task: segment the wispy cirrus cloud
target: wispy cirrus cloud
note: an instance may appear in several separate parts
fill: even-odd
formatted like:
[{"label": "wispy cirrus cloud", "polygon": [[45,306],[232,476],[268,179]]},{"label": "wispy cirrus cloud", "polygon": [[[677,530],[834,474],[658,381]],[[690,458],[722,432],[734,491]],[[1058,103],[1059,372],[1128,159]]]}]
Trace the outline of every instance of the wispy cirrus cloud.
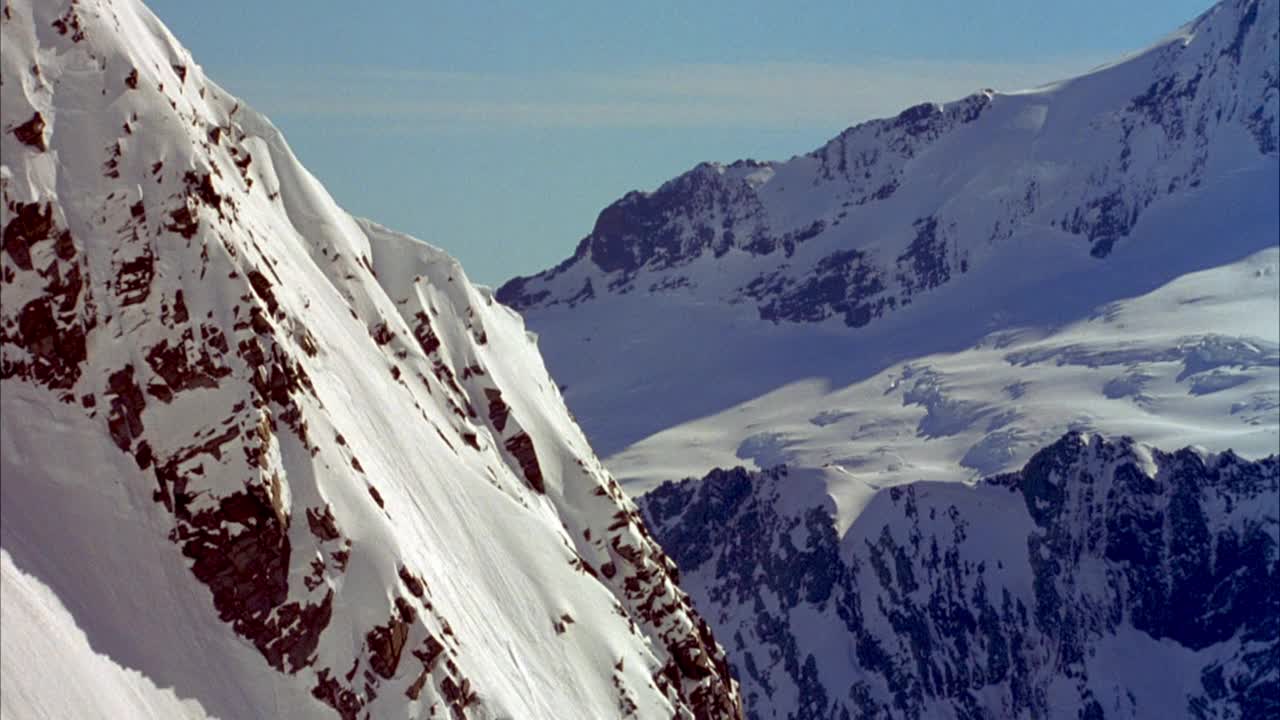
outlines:
[{"label": "wispy cirrus cloud", "polygon": [[853,65],[804,63],[702,64],[619,70],[513,73],[446,72],[368,67],[221,69],[230,89],[270,115],[298,115],[338,119],[375,128],[403,126],[445,128],[557,127],[617,127],[830,128],[891,114],[920,101],[948,101],[987,87],[1006,90],[1023,89],[1085,72],[1107,58],[1083,56],[1031,63],[908,61],[882,60]]}]

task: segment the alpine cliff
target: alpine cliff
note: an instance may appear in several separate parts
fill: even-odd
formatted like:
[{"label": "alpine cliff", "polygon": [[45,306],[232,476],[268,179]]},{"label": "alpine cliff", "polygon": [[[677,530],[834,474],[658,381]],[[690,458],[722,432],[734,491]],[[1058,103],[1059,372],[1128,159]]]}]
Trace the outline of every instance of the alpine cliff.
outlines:
[{"label": "alpine cliff", "polygon": [[647,519],[682,570],[687,586],[729,647],[751,718],[855,718],[1268,718],[1280,713],[1280,455],[1258,461],[1188,449],[1167,453],[1131,441],[1071,433],[1037,453],[1022,469],[969,486],[958,483],[911,483],[863,495],[857,514],[825,495],[821,475],[812,471],[714,471],[703,479],[664,484],[641,498]]}]

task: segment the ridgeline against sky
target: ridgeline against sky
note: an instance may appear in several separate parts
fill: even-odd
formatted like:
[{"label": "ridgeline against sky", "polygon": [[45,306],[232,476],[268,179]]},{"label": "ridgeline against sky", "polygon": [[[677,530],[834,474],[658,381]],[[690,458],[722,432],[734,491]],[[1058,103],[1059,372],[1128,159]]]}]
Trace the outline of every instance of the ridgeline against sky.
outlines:
[{"label": "ridgeline against sky", "polygon": [[1147,45],[1208,7],[1203,0],[1008,5],[992,0],[954,5],[934,2],[809,4],[803,14],[777,4],[708,2],[693,7],[672,2],[590,7],[559,2],[534,7],[381,3],[353,22],[351,6],[339,3],[204,4],[165,0],[154,4],[157,15],[187,42],[206,70],[271,118],[287,134],[298,155],[345,207],[440,245],[458,257],[477,281],[493,285],[549,266],[588,231],[597,212],[630,189],[648,190],[702,161],[779,160],[811,150],[854,122],[889,116],[923,100],[949,101],[986,87],[1009,91],[1061,79]]}]

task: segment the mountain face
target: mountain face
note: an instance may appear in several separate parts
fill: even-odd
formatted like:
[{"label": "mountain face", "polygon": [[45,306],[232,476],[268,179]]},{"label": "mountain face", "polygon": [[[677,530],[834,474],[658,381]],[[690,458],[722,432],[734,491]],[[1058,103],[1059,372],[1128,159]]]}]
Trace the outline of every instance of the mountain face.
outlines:
[{"label": "mountain face", "polygon": [[1099,430],[1170,448],[1197,443],[1260,457],[1280,444],[1278,268],[1280,145],[1280,10],[1274,0],[1226,0],[1154,46],[1080,77],[1024,92],[984,91],[952,103],[917,105],[892,118],[855,125],[814,152],[777,163],[702,164],[650,193],[632,193],[605,209],[573,256],[553,269],[503,285],[496,297],[522,312],[579,422],[623,483],[639,492],[663,481],[742,463],[819,467],[830,462],[892,482],[986,476],[1012,470],[1068,430]]},{"label": "mountain face", "polygon": [[1189,449],[1166,453],[1132,442],[1073,433],[1035,454],[1023,469],[970,485],[923,482],[872,492],[849,527],[811,472],[718,470],[699,480],[666,483],[642,497],[641,506],[655,534],[683,570],[684,583],[730,649],[751,718],[1127,718],[1134,717],[1265,718],[1280,713],[1280,533],[1275,510],[1280,504],[1280,457],[1249,462],[1231,453],[1211,455]]},{"label": "mountain face", "polygon": [[[1277,28],[1275,6],[1262,0],[1224,3],[1151,50],[1083,78],[1029,93],[1000,94],[988,89],[944,106],[928,102],[907,109],[894,118],[858,124],[811,153],[780,163],[740,161],[728,166],[705,163],[650,193],[632,192],[601,212],[593,230],[563,264],[532,277],[512,279],[497,292],[500,301],[521,310],[587,303],[603,296],[633,293],[693,295],[707,301],[745,304],[767,322],[822,323],[862,327],[990,261],[1011,238],[1034,227],[1101,259],[1122,243],[1153,202],[1200,188],[1226,153],[1277,154]],[[731,278],[707,277],[727,255]]]},{"label": "mountain face", "polygon": [[213,84],[154,16],[132,0],[8,1],[2,6],[2,98],[0,376],[2,384],[3,714],[7,717],[477,717],[741,717],[738,695],[723,652],[676,583],[676,568],[650,536],[634,505],[602,466],[571,419],[519,317],[469,282],[457,263],[435,248],[343,212],[296,160],[272,124]]},{"label": "mountain face", "polygon": [[[946,105],[925,104],[849,129],[817,151],[779,163],[702,164],[651,193],[631,193],[606,209],[572,256],[553,269],[505,284],[496,297],[521,311],[576,417],[624,487],[639,494],[649,526],[680,567],[684,583],[728,649],[751,718],[1256,718],[1280,712],[1277,493],[1280,422],[1280,8],[1274,0],[1227,0],[1153,47],[1071,80],[1024,92],[985,91]],[[1211,447],[1167,453],[1153,448]]]}]

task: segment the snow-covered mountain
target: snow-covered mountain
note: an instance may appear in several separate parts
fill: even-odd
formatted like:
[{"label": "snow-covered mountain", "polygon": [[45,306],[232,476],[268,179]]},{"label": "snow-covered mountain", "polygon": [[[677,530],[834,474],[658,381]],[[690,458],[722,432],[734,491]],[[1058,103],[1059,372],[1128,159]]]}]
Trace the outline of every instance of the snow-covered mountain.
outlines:
[{"label": "snow-covered mountain", "polygon": [[576,416],[611,470],[641,503],[698,605],[728,649],[751,718],[953,718],[1270,717],[1280,711],[1280,531],[1277,526],[1280,387],[1280,5],[1275,0],[1226,0],[1154,46],[1081,77],[1024,92],[982,92],[946,105],[926,104],[851,128],[815,152],[778,163],[703,164],[651,193],[631,193],[603,211],[572,257],[546,272],[507,283],[496,296],[522,312]]},{"label": "snow-covered mountain", "polygon": [[815,152],[777,163],[703,164],[651,193],[631,193],[605,210],[573,256],[549,271],[507,283],[496,296],[522,312],[578,420],[613,472],[636,489],[748,460],[759,466],[839,464],[884,483],[988,475],[1012,469],[1067,430],[1095,428],[1172,448],[1195,443],[1258,455],[1274,451],[1279,441],[1278,313],[1280,110],[1280,10],[1273,0],[1227,0],[1152,47],[1075,79],[1020,93],[985,91],[946,105],[926,104],[851,128]]},{"label": "snow-covered mountain", "polygon": [[2,10],[0,217],[3,237],[0,331],[3,606],[2,714],[6,718],[222,717],[737,718],[742,710],[721,649],[676,583],[676,571],[570,417],[521,319],[468,280],[458,264],[439,250],[343,212],[297,161],[273,125],[215,85],[153,15],[135,0],[5,1]]},{"label": "snow-covered mountain", "polygon": [[1188,449],[1168,454],[1131,441],[1072,433],[1034,455],[1023,469],[976,484],[921,482],[865,493],[857,510],[827,497],[821,470],[714,471],[703,479],[664,484],[640,499],[651,528],[681,568],[684,582],[731,651],[751,718],[1269,718],[1280,713],[1280,456],[1254,461]]}]

